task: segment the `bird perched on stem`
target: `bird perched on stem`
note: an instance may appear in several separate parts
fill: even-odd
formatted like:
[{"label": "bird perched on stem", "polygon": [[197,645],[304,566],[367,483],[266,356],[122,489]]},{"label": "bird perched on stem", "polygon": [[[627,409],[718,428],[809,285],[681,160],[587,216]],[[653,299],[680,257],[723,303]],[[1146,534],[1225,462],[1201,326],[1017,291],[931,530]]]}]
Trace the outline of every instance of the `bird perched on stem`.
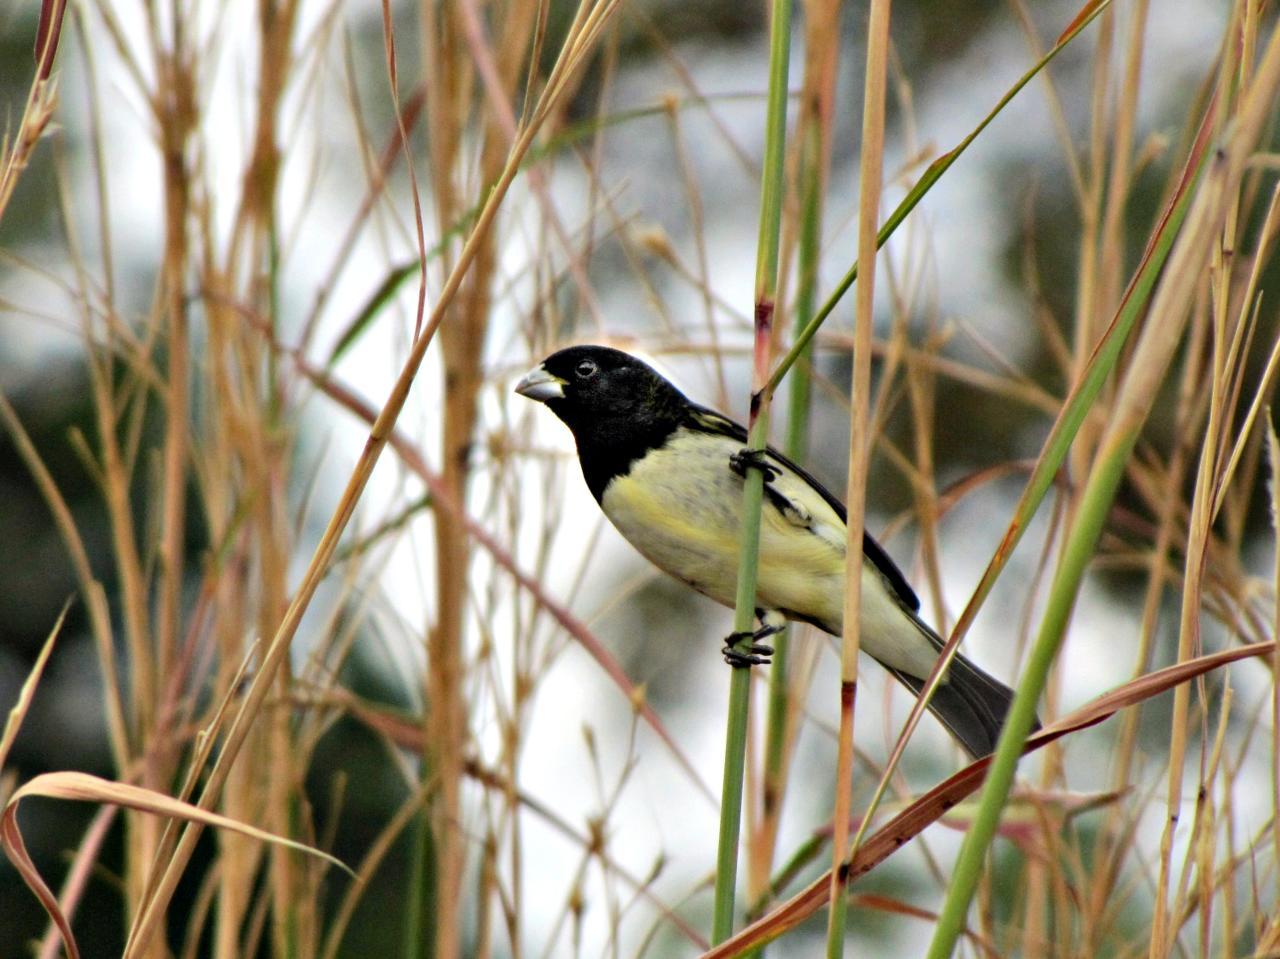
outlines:
[{"label": "bird perched on stem", "polygon": [[[587,344],[557,351],[519,381],[515,392],[545,404],[573,433],[585,482],[609,520],[632,545],[659,568],[729,608],[735,601],[745,471],[754,467],[764,473],[756,612],[762,625],[743,652],[726,645],[726,660],[738,667],[765,664],[772,650],[759,642],[789,619],[807,622],[837,637],[842,633],[846,543],[846,512],[843,504],[806,471],[772,448],[756,454],[746,452],[747,431],[740,424],[694,403],[656,371],[629,353]],[[919,616],[919,599],[886,552],[870,535],[864,534],[862,556],[861,648],[918,694],[944,643]],[[992,753],[1014,693],[957,653],[927,706],[974,758]]]}]

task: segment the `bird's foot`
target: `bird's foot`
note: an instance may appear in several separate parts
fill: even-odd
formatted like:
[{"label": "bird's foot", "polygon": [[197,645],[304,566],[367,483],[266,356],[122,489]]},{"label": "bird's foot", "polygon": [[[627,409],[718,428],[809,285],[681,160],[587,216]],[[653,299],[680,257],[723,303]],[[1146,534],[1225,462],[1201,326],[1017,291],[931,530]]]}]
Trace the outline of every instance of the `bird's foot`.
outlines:
[{"label": "bird's foot", "polygon": [[740,632],[730,634],[725,645],[722,650],[723,655],[727,664],[735,668],[747,668],[751,666],[768,665],[770,661],[770,657],[774,651],[772,647],[761,643],[752,643],[746,646],[739,647],[735,644],[745,640],[754,638],[756,634],[751,632]]},{"label": "bird's foot", "polygon": [[[744,668],[754,665],[768,665],[774,648],[759,641],[782,631],[785,626],[785,620],[775,620],[776,615],[770,611],[757,610],[757,615],[762,623],[761,627],[754,631],[732,633],[728,636],[722,652],[727,663],[735,668]],[[750,640],[749,645],[739,647],[738,644]]]},{"label": "bird's foot", "polygon": [[733,472],[745,479],[748,469],[754,469],[760,471],[763,475],[766,483],[781,475],[781,471],[765,461],[765,451],[756,449],[744,448],[729,456],[730,467]]}]

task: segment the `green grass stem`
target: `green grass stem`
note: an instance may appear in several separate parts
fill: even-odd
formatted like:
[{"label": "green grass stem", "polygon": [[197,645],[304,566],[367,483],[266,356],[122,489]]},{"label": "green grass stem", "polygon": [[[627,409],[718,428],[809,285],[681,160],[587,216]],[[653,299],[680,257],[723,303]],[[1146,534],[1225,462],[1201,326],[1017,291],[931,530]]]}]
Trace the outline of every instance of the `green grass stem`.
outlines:
[{"label": "green grass stem", "polygon": [[[1206,117],[1182,180],[1121,303],[1116,316],[1099,341],[1079,381],[1065,401],[1019,501],[1005,535],[952,632],[935,673],[940,677],[1032,520],[1066,458],[1074,438],[1107,378],[1111,375],[1132,330],[1148,304],[1150,295],[1187,211],[1187,204],[1203,157],[1210,117]],[[901,750],[896,750],[878,784],[849,853],[855,852],[885,793]],[[911,735],[937,683],[929,682],[903,728],[900,741]]]},{"label": "green grass stem", "polygon": [[[756,337],[748,447],[763,450],[768,436],[768,402],[759,395],[766,371],[777,284],[782,206],[787,93],[791,32],[791,0],[774,0],[772,7],[768,102],[756,282]],[[748,716],[750,670],[732,669],[729,700],[713,914],[712,943],[719,943],[732,934]],[[760,520],[764,480],[759,470],[747,470],[744,485],[740,561],[736,593],[734,632],[749,633],[754,625]]]},{"label": "green grass stem", "polygon": [[[736,881],[736,853],[741,811],[742,766],[745,760],[748,677],[735,675],[731,684],[722,809],[712,941],[718,944],[732,931],[733,885]],[[888,218],[877,234],[877,250],[882,246],[923,197],[998,114],[1069,43],[1109,5],[1109,0],[1091,0],[1050,50],[1025,72],[979,123],[958,145],[933,162]],[[753,414],[758,410],[767,421],[767,410],[781,380],[801,356],[809,355],[812,338],[858,277],[858,265],[856,261],[812,318],[801,324],[808,311],[797,311],[798,334],[785,356],[753,398]],[[752,472],[745,483],[743,549],[735,617],[735,631],[749,630],[753,620],[760,502],[763,482]],[[770,120],[785,111],[785,99],[779,98],[774,88],[779,22],[775,8],[773,49],[771,56]],[[762,192],[761,251],[763,255],[770,196],[767,168]],[[757,283],[757,323],[760,302],[773,302],[760,294],[767,261],[762,256],[758,258]],[[754,422],[748,446],[762,449],[766,433],[757,433]],[[762,346],[757,328],[757,367]],[[775,99],[782,100],[775,110]],[[781,144],[777,148],[780,163]],[[849,852],[856,851],[856,841]]]},{"label": "green grass stem", "polygon": [[[1158,301],[1153,308],[1163,321],[1144,330],[1115,408],[1120,410],[1100,444],[1048,596],[1044,616],[1002,733],[970,828],[961,849],[927,956],[931,959],[944,959],[953,953],[983,869],[985,857],[998,825],[1039,701],[1066,630],[1086,570],[1091,561],[1130,456],[1155,397],[1161,376],[1175,353],[1187,312],[1185,308],[1165,312]],[[1192,197],[1200,201],[1205,191],[1196,189],[1212,153],[1205,148],[1215,109],[1211,104],[1188,163],[1188,171],[1108,334],[1095,353],[1081,384],[1050,437],[1036,473],[1051,474],[1063,460],[1079,426],[1114,364],[1137,318],[1146,311],[1154,288],[1190,208]],[[1174,283],[1184,282],[1177,273],[1196,274],[1195,268],[1176,261],[1168,272]],[[1029,505],[1026,494],[1019,511]],[[1193,237],[1205,230],[1193,228]]]},{"label": "green grass stem", "polygon": [[[804,126],[800,160],[800,214],[797,263],[798,277],[795,306],[795,331],[798,335],[803,328],[803,318],[811,315],[816,297],[822,223],[822,200],[825,192],[826,136],[819,119],[811,118]],[[778,815],[786,783],[785,770],[788,723],[791,707],[789,658],[791,631],[789,627],[773,638],[774,651],[770,668],[764,752],[762,813],[765,818]],[[804,462],[808,452],[808,434],[812,397],[811,347],[803,354],[790,379],[784,449],[787,455],[796,462]]]}]

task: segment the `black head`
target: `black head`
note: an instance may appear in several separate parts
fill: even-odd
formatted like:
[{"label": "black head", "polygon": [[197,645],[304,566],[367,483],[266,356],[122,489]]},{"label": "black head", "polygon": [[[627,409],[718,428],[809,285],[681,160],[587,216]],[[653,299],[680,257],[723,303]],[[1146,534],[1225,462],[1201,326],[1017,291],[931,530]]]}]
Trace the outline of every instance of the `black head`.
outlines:
[{"label": "black head", "polygon": [[586,345],[567,348],[553,354],[521,380],[515,392],[544,403],[577,434],[625,421],[640,422],[669,419],[673,424],[687,401],[675,387],[649,366],[632,355],[609,347]]},{"label": "black head", "polygon": [[583,469],[589,486],[598,498],[610,479],[629,470],[631,462],[664,441],[679,425],[689,403],[682,393],[647,364],[625,352],[595,344],[567,348],[553,354],[516,384],[516,392],[543,403],[567,425],[575,436]]}]

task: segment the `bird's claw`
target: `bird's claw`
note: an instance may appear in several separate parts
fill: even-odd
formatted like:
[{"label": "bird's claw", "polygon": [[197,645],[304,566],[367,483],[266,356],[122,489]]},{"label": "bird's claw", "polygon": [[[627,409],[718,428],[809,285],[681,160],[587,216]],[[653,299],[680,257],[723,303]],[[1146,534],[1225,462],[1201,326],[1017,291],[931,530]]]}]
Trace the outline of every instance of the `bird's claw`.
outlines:
[{"label": "bird's claw", "polygon": [[752,632],[731,633],[722,651],[727,664],[735,668],[747,668],[751,666],[769,665],[770,657],[774,651],[772,647],[761,643],[754,642],[747,646],[739,647],[735,644],[743,640],[755,638],[757,634]]},{"label": "bird's claw", "polygon": [[734,473],[745,479],[747,470],[754,469],[762,473],[766,483],[781,475],[781,471],[765,461],[765,451],[760,449],[743,448],[731,455],[729,459],[731,468]]},{"label": "bird's claw", "polygon": [[[730,634],[722,651],[726,662],[734,668],[744,668],[755,665],[768,665],[774,648],[759,641],[782,631],[785,627],[784,622],[771,622],[771,615],[763,610],[756,610],[762,624],[760,628],[754,631],[735,632]],[[739,647],[738,644],[748,641],[749,645]]]}]

